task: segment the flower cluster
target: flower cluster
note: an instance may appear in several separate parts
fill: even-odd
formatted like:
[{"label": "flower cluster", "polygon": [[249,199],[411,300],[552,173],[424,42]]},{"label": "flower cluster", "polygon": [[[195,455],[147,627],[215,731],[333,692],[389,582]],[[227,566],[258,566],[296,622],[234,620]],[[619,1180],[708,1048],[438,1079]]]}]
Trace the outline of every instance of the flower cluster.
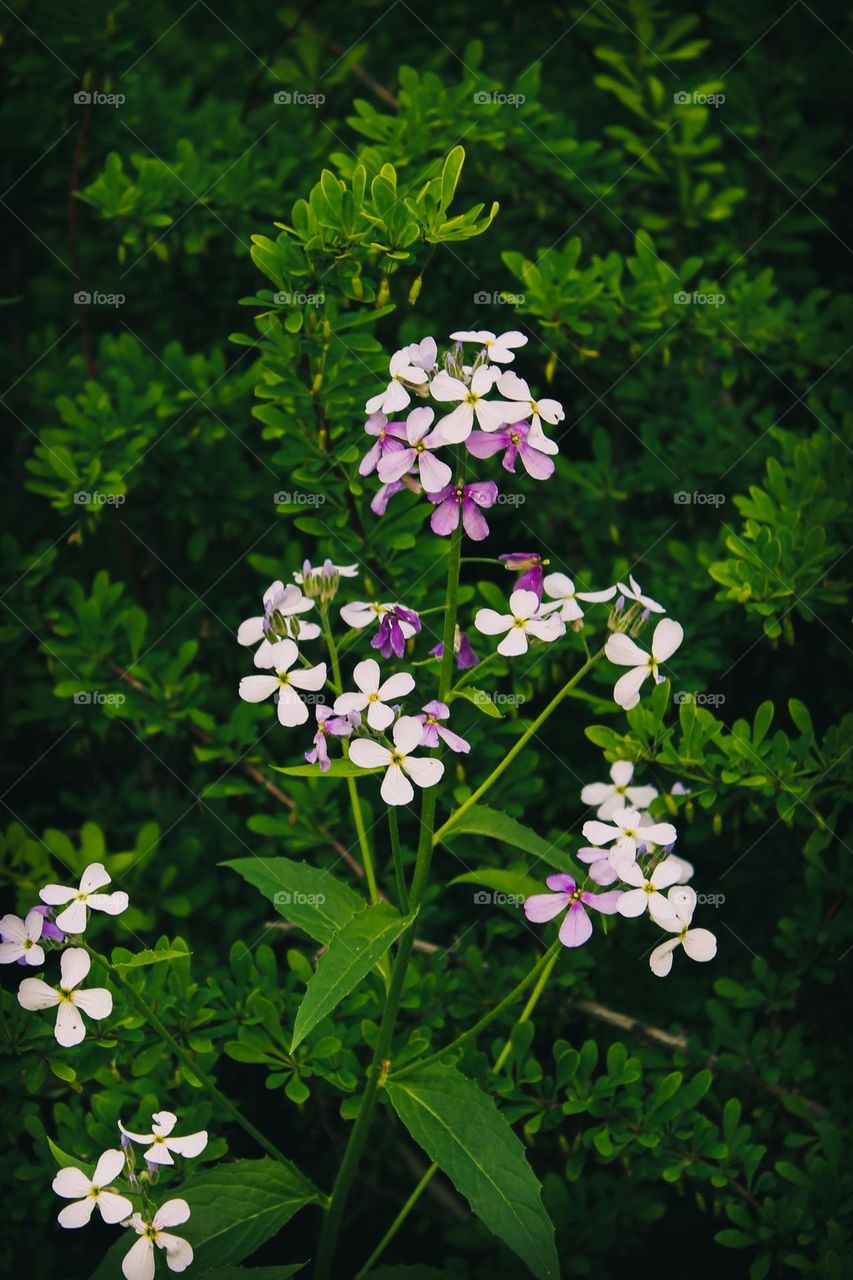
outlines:
[{"label": "flower cluster", "polygon": [[[430,522],[433,532],[446,537],[462,523],[466,535],[476,542],[486,538],[490,529],[483,513],[498,501],[498,486],[493,480],[463,481],[439,452],[462,444],[471,457],[482,460],[501,455],[503,470],[514,475],[518,462],[532,479],[547,480],[554,472],[558,445],[545,435],[543,423],[553,426],[564,420],[563,408],[556,400],[536,398],[525,381],[504,366],[514,361],[515,351],[527,343],[526,336],[513,330],[498,336],[488,331],[461,331],[450,334],[453,345],[440,360],[436,341],[431,336],[396,351],[389,362],[390,379],[385,389],[367,399],[365,432],[375,440],[359,464],[362,477],[376,472],[382,486],[370,506],[376,514],[384,514],[391,497],[405,487],[426,497],[434,508]],[[434,407],[422,403],[409,409],[413,398],[433,401]],[[478,349],[468,365],[465,347]]]},{"label": "flower cluster", "polygon": [[581,790],[581,801],[597,807],[597,818],[584,823],[582,832],[589,845],[578,850],[578,860],[588,865],[588,876],[598,887],[618,884],[622,887],[596,892],[579,886],[571,875],[560,873],[547,877],[548,894],[531,895],[523,905],[529,921],[543,923],[565,912],[558,936],[565,947],[581,946],[592,935],[592,923],[586,908],[630,918],[648,914],[653,923],[674,936],[652,949],[649,966],[657,977],[670,973],[674,951],[680,944],[688,956],[695,961],[710,961],[716,953],[716,939],[709,930],[690,928],[698,896],[686,882],[692,878],[693,866],[671,852],[678,836],[672,823],[655,821],[647,810],[659,796],[655,787],[633,785],[633,764],[620,760],[611,767],[610,783],[592,783]]},{"label": "flower cluster", "polygon": [[[188,1241],[167,1230],[190,1219],[190,1208],[185,1199],[173,1198],[156,1207],[150,1200],[150,1189],[156,1183],[161,1167],[174,1164],[172,1152],[189,1159],[198,1156],[207,1147],[208,1133],[201,1131],[181,1137],[172,1136],[178,1118],[173,1113],[162,1111],[154,1114],[151,1134],[138,1134],[127,1130],[119,1120],[122,1148],[109,1148],[98,1157],[91,1179],[80,1167],[63,1167],[55,1176],[52,1186],[57,1195],[71,1202],[59,1212],[58,1221],[63,1228],[81,1228],[89,1223],[96,1208],[105,1223],[130,1229],[137,1237],[122,1262],[122,1271],[127,1280],[153,1280],[156,1268],[155,1249],[163,1251],[168,1268],[174,1272],[184,1272],[193,1262],[193,1250]],[[137,1174],[133,1143],[144,1147],[145,1170]],[[123,1189],[118,1184],[120,1177],[127,1183]]]},{"label": "flower cluster", "polygon": [[[111,880],[102,863],[93,863],[86,868],[77,887],[48,884],[39,891],[43,905],[32,907],[23,919],[9,913],[0,919],[0,963],[15,963],[30,967],[40,967],[46,963],[46,947],[54,950],[66,943],[68,936],[83,935],[92,911],[118,915],[128,907],[128,895],[120,891],[109,893],[100,892]],[[82,1014],[95,1021],[105,1019],[112,1011],[112,994],[105,988],[81,988],[80,984],[89,973],[91,961],[88,951],[78,946],[64,948],[60,957],[60,982],[56,988],[37,976],[25,978],[19,986],[18,999],[20,1006],[29,1011],[57,1008],[54,1032],[56,1040],[64,1047],[72,1047],[84,1041],[86,1030]]]}]

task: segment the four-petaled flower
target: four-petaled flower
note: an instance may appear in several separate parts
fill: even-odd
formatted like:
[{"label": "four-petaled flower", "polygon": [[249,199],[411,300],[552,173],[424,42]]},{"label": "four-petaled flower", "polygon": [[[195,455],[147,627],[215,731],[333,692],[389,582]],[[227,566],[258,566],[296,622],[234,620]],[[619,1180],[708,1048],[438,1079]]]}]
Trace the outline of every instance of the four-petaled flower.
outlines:
[{"label": "four-petaled flower", "polygon": [[9,913],[0,920],[0,963],[23,963],[29,966],[39,966],[44,963],[45,955],[43,948],[39,945],[44,925],[44,917],[38,909],[31,909],[24,920]]},{"label": "four-petaled flower", "polygon": [[370,728],[376,731],[384,731],[392,722],[395,715],[394,707],[387,705],[387,700],[401,698],[415,689],[415,679],[408,673],[396,673],[383,681],[379,664],[372,658],[361,662],[354,668],[353,677],[359,692],[346,692],[337,697],[334,704],[335,715],[345,716],[353,712],[366,711],[366,719]]},{"label": "four-petaled flower", "polygon": [[433,337],[427,336],[418,343],[412,343],[407,347],[409,359],[412,365],[429,373],[435,367],[437,356],[437,344]]},{"label": "four-petaled flower", "polygon": [[389,805],[401,805],[409,803],[415,795],[409,777],[421,788],[433,786],[439,782],[444,772],[444,764],[434,757],[421,757],[410,754],[421,744],[423,729],[421,722],[417,717],[409,716],[398,719],[392,728],[393,749],[367,738],[356,738],[350,745],[349,758],[362,768],[387,767],[380,791],[383,800]]},{"label": "four-petaled flower", "polygon": [[88,953],[80,948],[69,948],[62,953],[60,960],[61,979],[59,988],[53,988],[39,978],[25,978],[18,989],[18,1001],[25,1010],[34,1011],[59,1006],[54,1033],[58,1043],[64,1047],[70,1047],[80,1043],[85,1037],[85,1026],[79,1010],[94,1020],[101,1020],[111,1013],[113,1005],[112,994],[105,988],[76,989],[89,972],[91,962]]},{"label": "four-petaled flower", "polygon": [[438,747],[441,739],[455,753],[468,753],[471,745],[464,739],[443,725],[441,721],[449,719],[450,709],[446,704],[438,700],[432,700],[421,709],[423,713],[416,718],[424,725],[421,745],[432,748]]},{"label": "four-petaled flower", "polygon": [[559,931],[559,939],[563,946],[571,948],[579,946],[586,942],[592,934],[592,923],[586,911],[587,906],[606,914],[613,914],[622,895],[619,890],[596,894],[586,890],[579,890],[573,877],[563,872],[546,877],[546,883],[551,893],[534,895],[526,899],[524,905],[525,914],[530,922],[541,923],[551,920],[562,911],[567,910]]},{"label": "four-petaled flower", "polygon": [[519,572],[515,585],[515,590],[529,590],[534,592],[541,602],[543,585],[543,559],[539,553],[516,552],[501,554],[498,558],[509,572]]},{"label": "four-petaled flower", "polygon": [[292,640],[284,639],[269,647],[267,658],[263,665],[275,669],[276,675],[255,675],[242,678],[239,685],[239,695],[245,702],[258,703],[277,693],[277,712],[280,723],[286,726],[293,726],[305,723],[309,716],[308,707],[299,695],[298,690],[315,691],[321,689],[326,679],[326,664],[322,663],[309,668],[290,669],[299,657],[298,648]]},{"label": "four-petaled flower", "polygon": [[616,808],[608,814],[609,822],[594,820],[585,822],[582,829],[583,836],[595,845],[605,845],[616,841],[621,859],[633,862],[637,853],[637,846],[642,843],[664,846],[672,845],[678,836],[675,827],[668,823],[653,823],[641,826],[641,815],[637,810],[626,808]]},{"label": "four-petaled flower", "polygon": [[506,634],[497,647],[497,651],[504,656],[517,656],[527,652],[529,635],[546,642],[554,640],[565,633],[565,624],[557,617],[545,617],[540,612],[540,601],[533,591],[515,590],[509,598],[510,614],[501,614],[490,608],[479,609],[475,617],[475,626],[482,634],[493,635]]},{"label": "four-petaled flower", "polygon": [[481,541],[488,536],[489,527],[479,508],[489,508],[495,504],[498,492],[496,484],[492,480],[461,485],[449,484],[435,493],[428,493],[428,500],[436,505],[429,522],[433,532],[441,536],[449,536],[458,526],[461,512],[463,528],[472,540]]},{"label": "four-petaled flower", "polygon": [[690,928],[697,899],[695,892],[689,885],[671,889],[667,897],[674,910],[674,918],[656,921],[661,927],[676,935],[658,946],[652,951],[649,960],[651,970],[658,977],[666,976],[671,971],[675,949],[680,945],[691,959],[698,962],[708,962],[716,956],[717,944],[714,933],[704,928]]},{"label": "four-petaled flower", "polygon": [[384,658],[389,659],[393,656],[402,659],[407,638],[423,629],[420,619],[416,612],[397,604],[381,618],[378,631],[371,641],[371,647],[378,650]]},{"label": "four-petaled flower", "polygon": [[674,905],[662,894],[663,890],[677,883],[682,870],[675,859],[664,858],[648,876],[637,862],[621,865],[619,869],[620,880],[635,887],[623,892],[619,898],[617,909],[622,916],[629,917],[640,916],[647,908],[651,917],[657,922],[672,919],[675,915]]},{"label": "four-petaled flower", "polygon": [[535,399],[526,381],[510,370],[503,370],[499,376],[497,385],[501,395],[514,404],[512,408],[523,408],[522,417],[531,419],[531,430],[530,443],[544,453],[552,455],[558,453],[558,445],[544,435],[542,420],[552,426],[564,420],[565,415],[561,404],[553,399]]},{"label": "four-petaled flower", "polygon": [[155,1273],[154,1246],[165,1251],[167,1267],[174,1272],[184,1272],[193,1262],[193,1251],[189,1242],[164,1230],[185,1222],[190,1218],[190,1207],[184,1199],[176,1198],[164,1203],[156,1212],[150,1221],[145,1221],[140,1213],[134,1213],[126,1224],[140,1236],[123,1259],[122,1270],[126,1280],[153,1280]]},{"label": "four-petaled flower", "polygon": [[52,1184],[53,1191],[63,1198],[75,1201],[62,1209],[58,1215],[58,1223],[65,1228],[80,1228],[90,1221],[93,1211],[97,1207],[104,1222],[114,1225],[133,1213],[133,1205],[130,1199],[114,1190],[111,1185],[125,1167],[125,1155],[120,1149],[108,1149],[100,1157],[90,1180],[81,1169],[74,1167],[63,1167],[56,1175]]},{"label": "four-petaled flower", "polygon": [[449,484],[453,473],[449,466],[435,457],[431,451],[444,443],[437,431],[429,431],[435,413],[430,407],[420,407],[413,410],[407,417],[405,429],[405,440],[401,448],[386,453],[380,458],[377,469],[380,480],[384,483],[390,483],[400,479],[417,465],[421,484],[426,492],[434,492]]},{"label": "four-petaled flower", "polygon": [[546,603],[543,611],[549,613],[558,611],[564,622],[574,622],[583,618],[584,612],[577,602],[581,600],[592,603],[608,601],[615,596],[617,588],[613,586],[600,591],[588,592],[577,591],[573,582],[569,577],[561,573],[551,573],[544,578],[544,592],[553,602]]},{"label": "four-petaled flower", "polygon": [[[442,443],[449,444],[460,443],[469,437],[473,428],[475,417],[481,429],[487,432],[494,431],[511,419],[512,408],[502,401],[491,401],[485,398],[492,389],[493,379],[491,371],[485,366],[481,366],[472,373],[470,386],[442,370],[435,376],[430,387],[431,397],[442,403],[457,403],[458,407],[441,419],[437,425],[436,431]],[[522,410],[518,408],[518,418],[523,417]]]},{"label": "four-petaled flower", "polygon": [[458,331],[449,335],[453,341],[475,343],[485,349],[488,360],[500,364],[511,362],[514,358],[514,349],[524,346],[528,340],[526,336],[517,331],[508,331],[498,336],[489,331]]},{"label": "four-petaled flower", "polygon": [[82,934],[86,927],[89,910],[102,911],[110,915],[121,914],[128,906],[128,895],[122,891],[105,894],[96,891],[111,882],[111,878],[102,863],[92,863],[85,869],[77,889],[53,884],[49,884],[39,891],[42,901],[50,906],[65,906],[56,917],[56,926],[67,934]]},{"label": "four-petaled flower", "polygon": [[658,623],[652,636],[651,653],[647,653],[623,632],[612,633],[608,638],[605,648],[605,656],[616,665],[628,666],[633,669],[621,676],[614,687],[613,696],[616,703],[627,711],[639,703],[641,686],[651,674],[657,684],[664,681],[658,670],[659,665],[669,659],[682,643],[683,630],[680,624],[670,619],[665,619]]},{"label": "four-petaled flower", "polygon": [[314,748],[304,753],[306,762],[310,764],[319,763],[321,772],[328,772],[331,763],[326,742],[328,733],[338,737],[348,737],[360,723],[360,717],[357,711],[348,716],[337,716],[333,714],[332,708],[325,704],[318,704],[315,708],[317,728],[313,738]]},{"label": "four-petaled flower", "polygon": [[595,783],[584,786],[581,792],[581,800],[584,804],[598,806],[596,816],[600,819],[609,820],[616,811],[626,806],[636,810],[645,810],[658,795],[657,789],[650,786],[630,786],[634,771],[634,764],[628,761],[622,760],[614,763],[610,770],[611,783]]},{"label": "four-petaled flower", "polygon": [[201,1131],[181,1137],[171,1136],[178,1117],[169,1111],[161,1111],[152,1115],[153,1124],[151,1134],[140,1134],[127,1130],[119,1120],[118,1124],[120,1131],[126,1138],[147,1147],[145,1155],[146,1161],[152,1164],[173,1165],[172,1151],[186,1158],[195,1158],[207,1147],[208,1137],[207,1131]]},{"label": "four-petaled flower", "polygon": [[641,605],[652,613],[666,613],[665,607],[643,594],[639,585],[633,576],[629,575],[627,587],[622,581],[616,584],[619,591],[625,599]]},{"label": "four-petaled flower", "polygon": [[502,465],[510,473],[515,473],[516,462],[519,458],[525,470],[532,478],[539,480],[548,479],[554,473],[555,465],[553,461],[542,448],[542,443],[548,443],[543,436],[538,440],[532,436],[530,424],[525,421],[503,426],[494,431],[472,431],[465,442],[467,450],[478,459],[486,459],[504,450]]},{"label": "four-petaled flower", "polygon": [[278,638],[291,636],[299,640],[315,639],[320,633],[320,628],[317,624],[305,622],[298,616],[314,608],[314,602],[302,593],[296,584],[285,585],[279,579],[270,585],[263,597],[264,614],[247,619],[238,627],[237,642],[244,646],[259,645],[254,657],[255,665],[262,668],[272,665],[269,660],[270,651]]},{"label": "four-petaled flower", "polygon": [[366,402],[365,409],[369,415],[381,411],[387,415],[404,408],[410,403],[410,394],[404,383],[414,386],[422,386],[428,382],[427,372],[422,368],[412,363],[410,346],[396,351],[391,358],[389,368],[390,380],[385,389],[372,397]]},{"label": "four-petaled flower", "polygon": [[[351,602],[340,609],[340,617],[350,627],[357,630],[366,628],[373,623],[379,623],[380,629],[387,618],[391,618],[396,621],[403,640],[410,639],[420,628],[420,621],[414,613],[395,603],[361,602]],[[397,610],[402,610],[402,615],[397,615]],[[398,656],[402,656],[402,648]]]},{"label": "four-petaled flower", "polygon": [[365,477],[377,469],[378,464],[387,452],[404,448],[405,426],[400,422],[389,422],[385,413],[373,413],[364,424],[364,429],[367,434],[376,437],[376,441],[362,458],[359,467],[359,474]]}]

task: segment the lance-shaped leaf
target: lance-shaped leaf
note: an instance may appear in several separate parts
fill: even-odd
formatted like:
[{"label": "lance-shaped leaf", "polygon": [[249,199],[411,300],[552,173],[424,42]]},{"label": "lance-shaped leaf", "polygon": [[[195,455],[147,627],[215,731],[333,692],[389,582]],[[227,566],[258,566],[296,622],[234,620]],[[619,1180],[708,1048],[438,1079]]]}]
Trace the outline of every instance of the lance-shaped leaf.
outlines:
[{"label": "lance-shaped leaf", "polygon": [[414,917],[403,917],[386,902],[367,907],[347,921],[331,939],[327,951],[320,959],[316,971],[308,983],[306,993],[296,1017],[291,1048],[291,1054],[316,1025],[340,1003],[374,967]]},{"label": "lance-shaped leaf", "polygon": [[571,872],[573,868],[567,853],[509,815],[486,805],[474,805],[456,820],[451,816],[443,830],[442,841],[453,841],[458,835],[475,834],[497,840],[523,851],[559,870]]},{"label": "lance-shaped leaf", "polygon": [[557,1280],[559,1269],[554,1240],[554,1228],[541,1202],[541,1188],[526,1159],[524,1147],[498,1109],[493,1099],[455,1068],[438,1063],[395,1082],[392,1075],[385,1086],[392,1105],[412,1137],[451,1180],[458,1191],[467,1199],[473,1212],[526,1263],[538,1280]]},{"label": "lance-shaped leaf", "polygon": [[273,766],[275,771],[291,777],[312,778],[319,781],[363,777],[373,773],[381,772],[382,768],[367,768],[361,767],[345,758],[330,761],[329,768],[322,772],[316,764],[308,764],[286,767]]},{"label": "lance-shaped leaf", "polygon": [[364,908],[364,900],[347,885],[334,878],[330,873],[303,863],[284,858],[253,858],[228,861],[223,864],[235,870],[246,880],[260,890],[283,918],[303,929],[311,937],[327,945],[336,932],[356,913]]}]

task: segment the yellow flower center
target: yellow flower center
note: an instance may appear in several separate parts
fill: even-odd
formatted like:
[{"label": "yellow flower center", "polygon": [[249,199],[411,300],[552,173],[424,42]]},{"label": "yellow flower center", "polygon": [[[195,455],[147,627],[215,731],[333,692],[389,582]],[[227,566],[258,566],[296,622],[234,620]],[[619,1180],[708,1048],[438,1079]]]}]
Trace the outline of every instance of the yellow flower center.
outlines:
[{"label": "yellow flower center", "polygon": [[464,402],[472,406],[476,405],[480,397],[474,392],[469,390],[467,394]]},{"label": "yellow flower center", "polygon": [[367,701],[370,703],[374,703],[379,701],[379,696],[378,692],[372,692],[367,695]]},{"label": "yellow flower center", "polygon": [[393,765],[400,766],[404,763],[405,757],[399,751],[393,751],[391,754],[391,758],[390,763]]}]

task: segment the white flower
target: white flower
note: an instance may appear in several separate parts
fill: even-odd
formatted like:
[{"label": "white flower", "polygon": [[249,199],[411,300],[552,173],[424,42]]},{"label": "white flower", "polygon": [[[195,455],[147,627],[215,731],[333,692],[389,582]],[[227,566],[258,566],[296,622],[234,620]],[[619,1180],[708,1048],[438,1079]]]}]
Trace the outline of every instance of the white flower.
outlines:
[{"label": "white flower", "polygon": [[552,425],[562,422],[565,416],[562,406],[558,401],[551,399],[535,400],[526,381],[510,370],[503,370],[499,375],[497,385],[500,393],[516,406],[523,408],[523,418],[530,418],[531,425],[528,444],[549,455],[556,455],[559,451],[557,443],[545,436],[542,426],[542,420]]},{"label": "white flower", "polygon": [[585,614],[576,601],[581,600],[588,602],[602,602],[612,599],[616,592],[616,586],[595,592],[582,592],[576,591],[573,581],[567,576],[561,573],[551,573],[544,578],[543,587],[545,594],[552,598],[555,603],[543,603],[542,611],[545,615],[559,610],[559,616],[566,622],[573,622],[581,619]]},{"label": "white flower", "polygon": [[621,808],[613,811],[608,815],[610,823],[594,820],[585,822],[582,829],[583,836],[595,845],[604,845],[617,841],[621,859],[625,857],[632,863],[636,859],[637,844],[649,843],[661,846],[670,845],[677,839],[676,828],[668,823],[653,823],[649,825],[641,825],[641,814],[635,809]]},{"label": "white flower", "polygon": [[390,361],[389,369],[391,377],[385,390],[372,397],[366,402],[365,408],[368,415],[379,411],[389,415],[406,407],[410,401],[410,395],[403,382],[407,382],[412,385],[423,385],[428,382],[428,376],[424,369],[413,364],[410,349],[406,347],[395,352]]},{"label": "white flower", "polygon": [[505,638],[498,644],[497,651],[504,656],[517,656],[527,652],[529,634],[549,643],[565,633],[565,625],[558,616],[545,617],[541,612],[539,599],[535,592],[522,589],[513,592],[509,600],[510,614],[500,614],[489,608],[480,609],[475,616],[474,625],[482,634],[495,635],[506,633]]},{"label": "white flower", "polygon": [[144,1155],[148,1162],[171,1166],[174,1162],[170,1153],[174,1152],[186,1158],[196,1157],[204,1150],[208,1142],[208,1131],[201,1131],[182,1137],[174,1137],[170,1136],[178,1118],[168,1111],[161,1111],[152,1115],[153,1125],[151,1134],[140,1134],[127,1130],[119,1119],[118,1125],[121,1132],[126,1138],[150,1148]]},{"label": "white flower", "polygon": [[53,988],[39,978],[27,978],[20,984],[17,1000],[25,1010],[34,1011],[59,1005],[55,1027],[55,1038],[64,1047],[72,1047],[85,1039],[85,1028],[80,1009],[94,1020],[101,1020],[111,1013],[113,1005],[112,995],[106,988],[75,989],[89,972],[91,962],[88,953],[80,948],[67,948],[60,957],[61,980],[59,988]]},{"label": "white flower", "polygon": [[395,714],[393,708],[385,704],[387,700],[403,697],[415,688],[415,679],[409,673],[397,673],[381,683],[381,668],[374,659],[366,659],[355,667],[353,675],[359,692],[344,693],[337,698],[334,704],[335,715],[347,715],[353,711],[367,711],[366,717],[368,725],[376,731],[385,730],[392,722]]},{"label": "white flower", "polygon": [[629,786],[634,772],[634,766],[630,761],[615,761],[610,770],[611,783],[593,783],[582,788],[581,801],[587,805],[598,805],[596,817],[603,819],[610,819],[616,811],[627,805],[630,809],[645,810],[658,795],[658,791],[652,786]]},{"label": "white flower", "polygon": [[514,358],[514,349],[526,345],[528,338],[518,331],[509,331],[497,337],[491,331],[458,331],[450,335],[451,339],[457,341],[474,343],[485,348],[489,361],[501,364],[511,362]]},{"label": "white flower", "polygon": [[13,915],[9,914],[0,919],[0,936],[2,940],[0,947],[0,963],[13,963],[23,958],[29,966],[38,966],[44,963],[45,955],[43,948],[38,943],[42,933],[44,918],[39,910],[31,910],[25,920]]},{"label": "white flower", "polygon": [[659,664],[667,660],[679,647],[683,638],[683,630],[680,624],[670,619],[665,619],[658,623],[652,637],[650,655],[642,649],[623,632],[611,633],[605,645],[605,656],[616,665],[629,666],[633,669],[621,676],[614,687],[613,696],[618,705],[627,710],[637,705],[640,699],[640,688],[649,675],[653,676],[656,683],[661,683],[663,678],[658,671]]},{"label": "white flower", "polygon": [[320,628],[317,624],[304,622],[297,616],[314,608],[314,601],[303,594],[299,587],[293,584],[285,585],[278,579],[270,585],[263,597],[264,615],[250,618],[241,623],[237,635],[238,643],[245,646],[260,645],[255,655],[255,665],[259,667],[269,667],[269,651],[281,633],[286,632],[300,641],[314,639],[320,635]]},{"label": "white flower", "polygon": [[414,366],[429,372],[435,367],[437,356],[437,344],[433,337],[427,336],[418,343],[410,343],[407,349],[410,363]]},{"label": "white flower", "polygon": [[76,889],[50,883],[41,890],[39,895],[43,902],[51,906],[69,905],[55,917],[55,925],[65,934],[82,934],[87,926],[88,910],[102,911],[114,916],[126,910],[129,900],[126,892],[118,891],[108,894],[95,892],[111,882],[111,878],[101,863],[93,863],[86,868]]},{"label": "white flower", "polygon": [[65,1228],[78,1228],[88,1224],[96,1205],[104,1222],[112,1225],[121,1221],[133,1212],[133,1205],[130,1199],[112,1189],[110,1185],[121,1173],[125,1165],[125,1155],[120,1149],[109,1149],[100,1156],[91,1180],[77,1167],[65,1167],[56,1174],[52,1184],[53,1191],[63,1198],[75,1201],[61,1210],[58,1216],[58,1223]]},{"label": "white flower", "polygon": [[657,865],[648,878],[639,863],[623,864],[619,870],[620,878],[626,883],[636,886],[622,894],[617,904],[617,911],[625,917],[635,917],[640,915],[648,908],[650,916],[657,922],[673,919],[676,910],[661,891],[676,883],[681,871],[680,866],[674,864],[675,860],[666,858]]},{"label": "white flower", "polygon": [[[351,602],[341,607],[340,614],[343,621],[353,629],[362,629],[377,622],[385,615],[394,611],[398,606],[397,602],[380,603],[376,602]],[[415,628],[405,621],[399,620],[404,635],[407,639],[415,634]]]},{"label": "white flower", "polygon": [[419,407],[408,414],[405,428],[408,445],[385,453],[379,460],[377,468],[379,479],[384,483],[390,483],[400,479],[417,465],[421,484],[426,493],[436,493],[452,482],[453,472],[449,466],[435,457],[431,451],[445,443],[438,430],[427,433],[434,417],[434,411],[428,407]]},{"label": "white flower", "polygon": [[675,950],[680,944],[691,959],[698,962],[707,962],[715,957],[717,949],[716,937],[705,928],[690,929],[696,902],[696,893],[691,887],[684,886],[669,890],[668,899],[674,910],[674,918],[656,921],[663,928],[677,935],[654,948],[650,956],[650,968],[657,977],[667,976],[671,969]]},{"label": "white flower", "polygon": [[388,805],[402,805],[410,802],[415,794],[409,778],[422,788],[433,786],[439,782],[444,773],[444,763],[433,757],[411,756],[411,752],[421,744],[423,727],[418,717],[408,716],[398,719],[392,728],[393,750],[367,738],[357,738],[350,743],[349,756],[359,767],[372,768],[388,766],[379,792]]},{"label": "white flower", "polygon": [[666,613],[665,608],[657,602],[643,595],[640,587],[633,576],[629,575],[629,585],[627,586],[621,582],[617,583],[618,590],[625,598],[641,605],[650,612],[659,613]]},{"label": "white flower", "polygon": [[306,722],[309,715],[308,708],[296,690],[316,691],[322,688],[326,679],[326,663],[321,663],[313,667],[289,671],[300,655],[296,645],[291,639],[284,639],[269,647],[267,659],[262,665],[274,668],[276,675],[255,675],[242,678],[239,687],[239,696],[247,702],[258,703],[277,693],[277,709],[279,722],[286,726],[294,726]]},{"label": "white flower", "polygon": [[470,386],[441,370],[433,379],[430,389],[431,397],[440,402],[458,402],[458,407],[439,421],[433,434],[441,444],[459,443],[467,439],[473,429],[475,416],[481,429],[487,432],[495,431],[504,424],[519,420],[523,413],[523,407],[510,405],[504,402],[484,399],[492,388],[493,379],[491,371],[485,366],[481,366],[473,372]]},{"label": "white flower", "polygon": [[159,1208],[150,1222],[144,1221],[140,1213],[133,1214],[127,1223],[140,1237],[134,1244],[122,1262],[122,1270],[126,1280],[153,1280],[155,1273],[154,1246],[165,1251],[167,1267],[174,1272],[182,1272],[190,1266],[193,1260],[192,1246],[185,1240],[169,1233],[163,1229],[186,1222],[190,1216],[190,1207],[184,1199],[176,1198],[166,1202]]}]

